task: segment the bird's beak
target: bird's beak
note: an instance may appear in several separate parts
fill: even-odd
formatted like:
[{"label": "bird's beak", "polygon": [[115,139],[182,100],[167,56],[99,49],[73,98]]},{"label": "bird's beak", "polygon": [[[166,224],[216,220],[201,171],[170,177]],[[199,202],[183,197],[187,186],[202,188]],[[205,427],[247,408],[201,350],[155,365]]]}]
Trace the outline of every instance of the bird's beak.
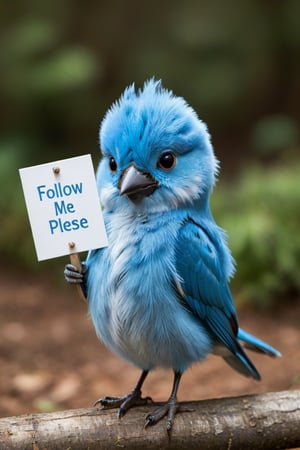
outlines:
[{"label": "bird's beak", "polygon": [[156,188],[158,184],[157,180],[148,172],[143,172],[139,170],[132,164],[124,170],[120,177],[118,186],[120,191],[120,195],[126,195],[129,199],[135,203],[139,203],[143,198],[152,194]]}]

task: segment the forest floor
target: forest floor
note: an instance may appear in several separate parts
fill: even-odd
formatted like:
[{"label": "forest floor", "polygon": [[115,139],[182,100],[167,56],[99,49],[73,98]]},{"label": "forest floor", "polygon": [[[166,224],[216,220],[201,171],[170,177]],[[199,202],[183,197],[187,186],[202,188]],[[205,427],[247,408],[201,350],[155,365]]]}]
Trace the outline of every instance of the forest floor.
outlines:
[{"label": "forest floor", "polygon": [[[92,406],[96,399],[103,396],[125,394],[131,390],[139,375],[139,370],[131,366],[108,351],[97,339],[91,321],[88,317],[86,304],[79,297],[77,290],[72,286],[67,285],[59,286],[55,283],[47,281],[44,275],[17,275],[1,270],[0,278],[0,416],[10,416],[33,412],[45,412],[63,409],[87,407]],[[209,356],[206,361],[189,369],[183,377],[179,391],[179,400],[184,401],[258,393],[300,388],[300,301],[294,301],[283,304],[272,311],[243,310],[239,312],[239,319],[242,327],[274,346],[282,352],[283,357],[275,359],[252,353],[248,353],[262,375],[262,381],[258,382],[241,376],[226,365],[222,359],[215,356]],[[155,401],[165,400],[169,395],[172,383],[172,373],[168,371],[158,370],[150,374],[144,385],[143,394],[151,396]]]}]

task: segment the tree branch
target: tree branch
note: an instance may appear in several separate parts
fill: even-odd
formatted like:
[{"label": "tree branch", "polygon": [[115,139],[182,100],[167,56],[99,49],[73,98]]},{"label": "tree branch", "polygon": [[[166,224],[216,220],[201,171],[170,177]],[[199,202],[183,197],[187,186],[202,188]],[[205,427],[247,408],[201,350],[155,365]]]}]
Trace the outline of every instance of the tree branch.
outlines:
[{"label": "tree branch", "polygon": [[176,449],[195,449],[204,448],[208,450],[221,449],[235,450],[272,449],[286,449],[300,446],[300,389],[267,394],[218,399],[185,403],[193,411],[177,414],[172,432],[171,442],[169,442],[164,421],[145,430],[143,426],[145,416],[153,407],[153,405],[131,409],[121,421],[116,418],[116,410],[81,409],[47,414],[31,414],[0,419],[0,450],[103,450],[117,448],[144,449],[161,449],[165,448]]}]

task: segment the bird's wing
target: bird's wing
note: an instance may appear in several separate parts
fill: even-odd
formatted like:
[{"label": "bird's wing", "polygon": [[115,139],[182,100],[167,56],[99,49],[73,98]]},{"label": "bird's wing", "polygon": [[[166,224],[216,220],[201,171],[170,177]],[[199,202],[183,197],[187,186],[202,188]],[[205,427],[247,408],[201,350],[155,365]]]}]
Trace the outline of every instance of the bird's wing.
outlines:
[{"label": "bird's wing", "polygon": [[258,379],[259,375],[237,340],[238,330],[238,323],[235,308],[229,287],[226,273],[223,264],[225,264],[224,255],[224,248],[221,238],[218,233],[212,233],[206,228],[190,219],[183,224],[179,232],[176,251],[176,269],[181,280],[180,285],[180,290],[187,307],[200,319],[201,323],[207,330],[216,344],[221,344],[231,352],[223,358],[232,366],[244,374]]}]

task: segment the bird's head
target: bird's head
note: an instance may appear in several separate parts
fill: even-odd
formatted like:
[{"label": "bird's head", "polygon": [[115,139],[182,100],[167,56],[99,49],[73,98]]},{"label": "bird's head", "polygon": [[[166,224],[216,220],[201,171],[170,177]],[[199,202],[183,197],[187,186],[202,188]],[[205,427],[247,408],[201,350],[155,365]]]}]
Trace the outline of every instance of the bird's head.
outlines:
[{"label": "bird's head", "polygon": [[174,96],[172,92],[163,88],[160,82],[152,79],[144,84],[143,89],[136,92],[133,84],[127,88],[119,100],[107,111],[100,128],[100,144],[103,157],[98,170],[97,178],[101,201],[104,207],[110,210],[116,209],[137,210],[149,213],[182,208],[206,201],[214,184],[217,170],[217,162],[215,158],[206,125],[198,118],[194,110],[187,104],[183,98]]}]

